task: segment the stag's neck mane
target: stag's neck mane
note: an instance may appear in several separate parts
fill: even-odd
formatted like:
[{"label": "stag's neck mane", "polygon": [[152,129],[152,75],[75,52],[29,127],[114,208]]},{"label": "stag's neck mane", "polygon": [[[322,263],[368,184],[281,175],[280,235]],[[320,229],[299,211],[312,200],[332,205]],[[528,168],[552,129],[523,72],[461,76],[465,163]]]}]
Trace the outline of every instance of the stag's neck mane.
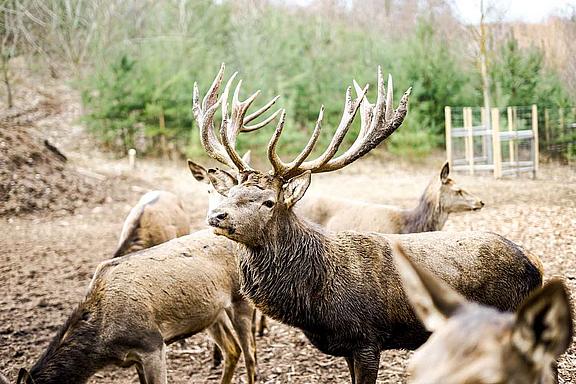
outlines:
[{"label": "stag's neck mane", "polygon": [[403,233],[414,233],[434,231],[438,231],[442,229],[448,217],[448,213],[443,210],[440,203],[440,195],[437,184],[432,181],[427,187],[421,196],[418,205],[413,209],[405,211],[404,216],[404,228]]},{"label": "stag's neck mane", "polygon": [[285,209],[274,216],[267,230],[257,245],[250,246],[244,245],[242,258],[240,258],[241,280],[242,289],[264,313],[279,320],[297,327],[308,328],[316,321],[314,315],[318,300],[322,300],[322,292],[330,282],[330,272],[333,268],[333,261],[326,257],[327,238],[321,227],[300,218],[290,209]]}]

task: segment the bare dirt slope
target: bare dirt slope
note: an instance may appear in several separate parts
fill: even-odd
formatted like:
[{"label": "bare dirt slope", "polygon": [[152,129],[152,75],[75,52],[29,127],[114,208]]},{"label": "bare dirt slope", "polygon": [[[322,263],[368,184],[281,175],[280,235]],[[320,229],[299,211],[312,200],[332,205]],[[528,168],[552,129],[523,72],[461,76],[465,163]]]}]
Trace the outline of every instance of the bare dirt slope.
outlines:
[{"label": "bare dirt slope", "polygon": [[[111,256],[125,216],[130,206],[136,202],[142,192],[152,188],[161,188],[174,191],[184,198],[196,229],[203,227],[206,193],[191,177],[184,163],[169,163],[141,162],[135,173],[129,170],[125,161],[112,160],[94,150],[87,136],[75,122],[79,109],[76,96],[68,90],[58,93],[66,97],[57,114],[42,117],[35,123],[69,157],[71,165],[101,177],[101,183],[93,188],[100,188],[105,197],[102,201],[87,200],[78,205],[72,213],[45,211],[17,217],[0,217],[0,367],[0,371],[14,380],[20,366],[29,367],[40,355],[53,335],[82,296],[97,264]],[[576,287],[576,176],[574,169],[543,167],[538,180],[524,178],[496,181],[489,177],[454,176],[458,181],[483,198],[487,205],[483,211],[451,217],[445,230],[489,230],[500,233],[521,244],[542,257],[548,277],[563,276],[574,294]],[[414,204],[431,176],[437,173],[441,164],[441,159],[432,159],[425,165],[416,166],[394,162],[383,162],[367,159],[334,174],[314,176],[312,189],[317,192],[356,198],[408,207]],[[344,361],[321,354],[312,347],[299,331],[274,322],[268,335],[258,340],[258,360],[259,380],[263,383],[313,383],[346,382],[349,375]],[[187,340],[185,345],[173,345],[168,348],[169,381],[173,383],[218,383],[220,370],[209,369],[211,357],[207,335],[199,334]],[[399,383],[405,378],[404,371],[409,352],[393,351],[382,354],[379,383]],[[112,367],[94,376],[90,383],[138,383],[135,370]],[[561,383],[576,382],[576,350],[573,345],[560,364]],[[235,382],[245,382],[242,367],[236,375]]]}]

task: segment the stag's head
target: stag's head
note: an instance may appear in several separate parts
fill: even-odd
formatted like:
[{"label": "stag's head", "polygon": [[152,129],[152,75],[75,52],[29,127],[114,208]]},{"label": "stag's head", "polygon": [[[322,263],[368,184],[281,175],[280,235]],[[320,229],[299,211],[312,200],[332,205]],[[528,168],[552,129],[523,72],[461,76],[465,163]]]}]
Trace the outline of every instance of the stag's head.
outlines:
[{"label": "stag's head", "polygon": [[439,180],[439,203],[445,213],[454,213],[475,210],[480,210],[484,205],[483,201],[479,198],[461,187],[453,179],[449,177],[449,163],[446,161],[441,170]]},{"label": "stag's head", "polygon": [[560,280],[552,280],[536,291],[521,304],[516,313],[504,313],[489,307],[470,302],[438,278],[412,261],[397,245],[394,252],[394,260],[403,284],[405,293],[416,313],[428,330],[433,333],[426,343],[416,351],[409,365],[410,383],[464,383],[487,384],[498,383],[521,384],[555,383],[553,367],[557,358],[566,351],[572,339],[573,330],[570,305],[566,288]]},{"label": "stag's head", "polygon": [[[237,171],[238,177],[233,177],[230,173],[217,169],[208,170],[208,176],[213,186],[225,198],[209,210],[207,220],[217,233],[248,245],[257,244],[267,233],[266,229],[273,219],[289,215],[293,206],[305,193],[310,183],[311,174],[332,171],[342,168],[363,156],[378,145],[400,126],[406,114],[409,89],[403,96],[397,110],[392,107],[392,80],[389,75],[386,91],[380,67],[378,71],[378,93],[375,105],[371,104],[366,97],[368,86],[362,88],[354,81],[356,97],[352,97],[352,87],[347,88],[343,114],[339,125],[327,149],[315,160],[307,160],[320,136],[324,107],[320,108],[319,115],[312,135],[302,152],[290,162],[283,162],[275,151],[285,124],[286,116],[285,110],[279,110],[261,122],[251,126],[247,125],[270,108],[277,97],[250,115],[245,114],[258,95],[259,90],[243,102],[238,99],[241,82],[236,86],[233,97],[231,115],[228,114],[228,97],[235,74],[228,81],[221,96],[217,95],[222,82],[224,70],[223,65],[201,104],[198,89],[195,83],[193,106],[194,115],[200,128],[202,145],[208,154],[213,158]],[[238,133],[259,129],[274,120],[280,114],[276,129],[269,143],[267,152],[273,171],[265,172],[254,169],[238,155],[235,146]],[[358,111],[360,112],[361,124],[359,135],[351,147],[339,156],[335,156]],[[214,130],[214,116],[218,107],[222,107],[222,120],[219,131],[219,139]]]}]

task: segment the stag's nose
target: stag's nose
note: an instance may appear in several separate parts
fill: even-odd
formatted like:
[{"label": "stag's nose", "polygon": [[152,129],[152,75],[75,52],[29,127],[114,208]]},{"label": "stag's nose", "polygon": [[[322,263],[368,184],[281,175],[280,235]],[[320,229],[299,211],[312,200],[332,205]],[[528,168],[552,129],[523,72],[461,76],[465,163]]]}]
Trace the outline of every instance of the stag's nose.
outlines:
[{"label": "stag's nose", "polygon": [[215,211],[209,215],[208,220],[207,220],[209,225],[213,226],[217,226],[228,217],[228,213],[220,211]]},{"label": "stag's nose", "polygon": [[485,206],[485,203],[482,201],[480,201],[480,206],[483,207]]}]

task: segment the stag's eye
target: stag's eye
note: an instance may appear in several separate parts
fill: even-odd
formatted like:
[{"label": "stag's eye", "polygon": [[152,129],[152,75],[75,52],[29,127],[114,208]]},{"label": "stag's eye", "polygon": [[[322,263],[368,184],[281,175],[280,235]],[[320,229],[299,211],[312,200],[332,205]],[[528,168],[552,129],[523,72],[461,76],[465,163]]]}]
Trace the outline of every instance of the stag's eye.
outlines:
[{"label": "stag's eye", "polygon": [[270,200],[267,200],[263,202],[263,205],[268,208],[272,208],[274,205],[274,201]]}]

